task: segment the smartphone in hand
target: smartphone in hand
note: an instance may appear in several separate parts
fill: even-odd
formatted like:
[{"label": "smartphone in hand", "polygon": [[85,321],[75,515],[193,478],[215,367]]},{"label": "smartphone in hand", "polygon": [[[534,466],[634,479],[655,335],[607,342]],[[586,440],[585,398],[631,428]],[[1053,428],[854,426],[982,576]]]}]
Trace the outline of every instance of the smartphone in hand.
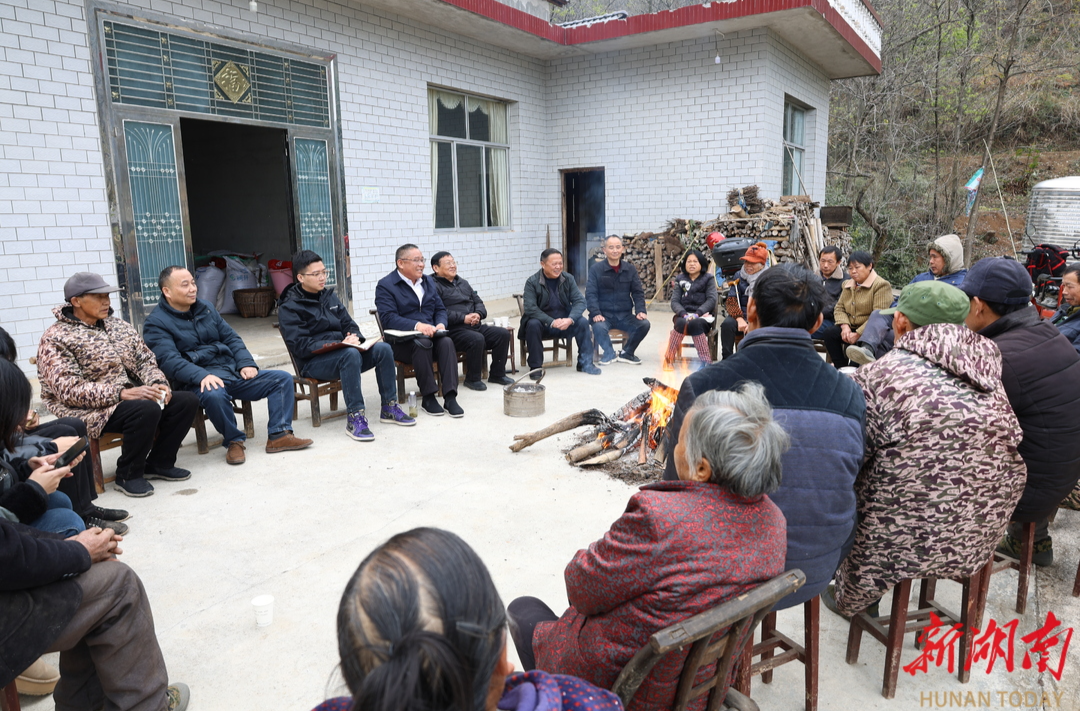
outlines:
[{"label": "smartphone in hand", "polygon": [[80,437],[77,441],[60,456],[56,461],[53,466],[59,469],[67,466],[79,456],[88,446],[88,441],[87,437]]}]

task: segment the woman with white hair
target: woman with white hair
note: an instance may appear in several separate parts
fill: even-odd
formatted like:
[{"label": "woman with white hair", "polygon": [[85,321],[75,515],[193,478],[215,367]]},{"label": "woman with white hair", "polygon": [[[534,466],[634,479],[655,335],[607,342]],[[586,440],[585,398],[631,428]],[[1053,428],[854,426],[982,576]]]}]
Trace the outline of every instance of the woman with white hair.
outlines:
[{"label": "woman with white hair", "polygon": [[[788,448],[789,437],[772,416],[772,410],[759,383],[746,383],[738,390],[706,393],[700,396],[685,418],[674,453],[679,481],[663,481],[645,486],[631,498],[626,510],[603,537],[578,553],[564,571],[570,608],[560,618],[537,598],[523,597],[510,603],[511,629],[523,668],[576,676],[603,688],[610,688],[623,667],[653,633],[735,597],[782,573],[786,554],[786,524],[782,513],[767,497],[781,482],[781,455]],[[651,711],[671,708],[685,654],[669,654],[659,663],[631,701],[630,711]]]}]

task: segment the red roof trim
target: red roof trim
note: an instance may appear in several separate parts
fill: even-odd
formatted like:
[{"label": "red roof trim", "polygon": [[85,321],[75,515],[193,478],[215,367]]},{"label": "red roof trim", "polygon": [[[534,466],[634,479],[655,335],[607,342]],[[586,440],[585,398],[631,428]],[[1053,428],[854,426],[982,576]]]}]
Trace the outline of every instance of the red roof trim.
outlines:
[{"label": "red roof trim", "polygon": [[[564,46],[576,45],[644,33],[779,11],[810,7],[821,14],[876,71],[881,71],[881,60],[827,0],[738,0],[734,2],[714,2],[707,8],[702,5],[689,6],[670,11],[632,16],[626,19],[598,23],[590,26],[580,26],[567,29],[550,23],[528,13],[493,0],[441,0],[446,3]],[[861,0],[879,23],[880,19],[867,0]]]}]

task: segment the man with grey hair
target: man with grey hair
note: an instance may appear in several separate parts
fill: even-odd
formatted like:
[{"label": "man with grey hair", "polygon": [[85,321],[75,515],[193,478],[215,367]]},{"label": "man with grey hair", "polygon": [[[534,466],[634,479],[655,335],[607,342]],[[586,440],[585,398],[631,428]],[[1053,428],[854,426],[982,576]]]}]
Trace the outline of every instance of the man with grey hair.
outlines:
[{"label": "man with grey hair", "polygon": [[[589,271],[586,289],[586,300],[592,324],[593,335],[601,352],[599,366],[608,365],[616,361],[633,364],[641,364],[641,360],[635,354],[636,348],[650,331],[650,323],[647,318],[644,292],[636,269],[631,262],[623,260],[624,247],[620,237],[612,235],[605,239],[603,248],[606,259],[593,264]],[[610,329],[618,329],[627,333],[623,349],[616,354],[609,335]]]},{"label": "man with grey hair", "polygon": [[[771,498],[786,515],[788,536],[786,569],[799,568],[807,575],[806,585],[777,604],[779,610],[814,599],[826,588],[852,544],[856,523],[855,481],[863,460],[865,400],[856,383],[822,360],[815,351],[811,337],[823,321],[822,309],[832,303],[819,275],[798,265],[781,264],[762,272],[747,306],[747,333],[738,352],[686,378],[667,429],[667,451],[675,452],[681,444],[680,428],[685,414],[705,396],[728,391],[746,382],[760,383],[774,410],[774,415],[791,437],[792,444],[783,461],[783,482]],[[678,457],[670,457],[665,474],[667,481],[678,478]]]}]

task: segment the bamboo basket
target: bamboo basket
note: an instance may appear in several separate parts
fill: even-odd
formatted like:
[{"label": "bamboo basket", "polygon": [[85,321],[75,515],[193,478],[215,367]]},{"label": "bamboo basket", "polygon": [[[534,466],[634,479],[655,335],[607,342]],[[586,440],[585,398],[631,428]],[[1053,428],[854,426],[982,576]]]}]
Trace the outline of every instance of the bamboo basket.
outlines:
[{"label": "bamboo basket", "polygon": [[262,318],[268,316],[273,309],[276,298],[275,290],[271,287],[261,287],[252,289],[238,289],[233,292],[233,297],[240,315],[245,318]]}]

